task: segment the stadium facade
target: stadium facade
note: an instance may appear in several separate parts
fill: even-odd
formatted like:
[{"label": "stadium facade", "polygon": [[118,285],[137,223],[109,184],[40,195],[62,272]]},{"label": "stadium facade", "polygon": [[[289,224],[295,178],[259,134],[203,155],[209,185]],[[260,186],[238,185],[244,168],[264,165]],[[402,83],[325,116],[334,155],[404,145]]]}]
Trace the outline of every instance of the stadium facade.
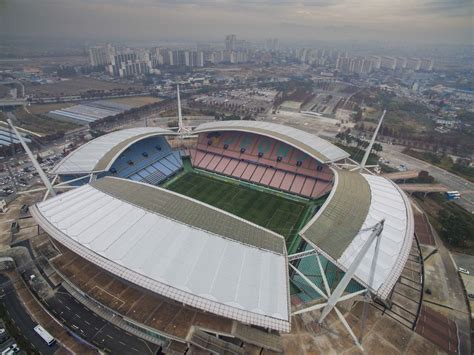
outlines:
[{"label": "stadium facade", "polygon": [[[252,121],[228,121],[201,124],[191,133],[198,136],[190,148],[180,148],[175,132],[155,127],[126,129],[101,136],[80,147],[62,160],[53,171],[64,182],[76,188],[31,206],[32,215],[56,247],[59,255],[50,262],[77,293],[103,306],[144,334],[153,334],[159,344],[183,344],[213,351],[226,348],[229,354],[242,351],[228,339],[235,339],[279,352],[278,334],[291,331],[294,298],[299,296],[293,287],[307,278],[313,289],[328,287],[333,289],[345,279],[332,280],[330,287],[325,275],[317,281],[305,275],[303,258],[318,254],[329,266],[349,275],[357,294],[368,291],[375,298],[387,302],[407,260],[414,238],[413,215],[408,198],[394,183],[385,178],[342,168],[349,155],[342,149],[310,133],[273,123]],[[191,171],[266,191],[313,204],[297,234],[289,241],[279,233],[210,205],[167,189],[166,185]],[[166,312],[159,312],[151,318],[142,318],[127,309],[125,296],[120,305],[92,292],[90,282],[84,278],[87,270],[99,270],[114,283],[138,290],[157,302],[194,313],[181,323],[176,319],[164,326],[160,320]],[[377,242],[369,243],[378,230]],[[331,299],[320,307],[329,307]],[[344,287],[346,297],[351,292]]]}]

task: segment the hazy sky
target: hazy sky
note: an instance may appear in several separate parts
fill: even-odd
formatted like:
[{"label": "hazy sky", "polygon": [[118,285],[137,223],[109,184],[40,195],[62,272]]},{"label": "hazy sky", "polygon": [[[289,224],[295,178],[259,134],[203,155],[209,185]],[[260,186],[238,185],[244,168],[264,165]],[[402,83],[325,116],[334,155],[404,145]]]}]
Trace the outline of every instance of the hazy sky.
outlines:
[{"label": "hazy sky", "polygon": [[18,36],[44,38],[63,38],[97,40],[150,40],[157,41],[169,39],[208,40],[222,40],[226,33],[235,33],[239,38],[253,40],[276,37],[284,41],[329,41],[333,40],[382,41],[404,43],[445,43],[468,44],[473,42],[473,0],[314,0],[302,1],[280,0],[0,0],[0,39]]}]

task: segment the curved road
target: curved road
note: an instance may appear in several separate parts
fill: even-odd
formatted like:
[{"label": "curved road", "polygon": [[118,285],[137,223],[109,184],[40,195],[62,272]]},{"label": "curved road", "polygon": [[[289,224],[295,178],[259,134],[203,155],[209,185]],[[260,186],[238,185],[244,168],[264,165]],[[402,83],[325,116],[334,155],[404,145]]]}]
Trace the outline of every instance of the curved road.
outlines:
[{"label": "curved road", "polygon": [[6,308],[6,312],[11,319],[18,331],[24,338],[26,342],[29,342],[32,348],[44,354],[54,354],[55,351],[59,349],[58,345],[52,345],[50,348],[44,341],[33,329],[37,324],[31,318],[21,303],[12,285],[9,285],[10,279],[2,274],[0,274],[0,284],[8,286],[2,288],[0,303],[1,301]]},{"label": "curved road", "polygon": [[446,186],[450,190],[455,190],[461,192],[461,198],[455,202],[471,213],[474,213],[474,184],[465,179],[458,176],[438,167],[432,165],[426,162],[407,155],[402,153],[397,149],[402,149],[405,147],[383,144],[383,151],[381,154],[385,159],[390,161],[390,165],[396,166],[396,167],[402,164],[406,165],[409,170],[414,169],[418,169],[428,171],[430,175],[434,177],[436,181]]}]

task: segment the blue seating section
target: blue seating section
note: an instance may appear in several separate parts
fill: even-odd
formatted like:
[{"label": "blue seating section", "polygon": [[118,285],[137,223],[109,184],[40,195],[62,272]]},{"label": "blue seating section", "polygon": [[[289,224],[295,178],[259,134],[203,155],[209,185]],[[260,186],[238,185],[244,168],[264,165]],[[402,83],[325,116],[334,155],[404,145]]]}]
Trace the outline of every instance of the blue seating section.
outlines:
[{"label": "blue seating section", "polygon": [[151,184],[156,185],[173,175],[183,167],[179,151],[172,151],[170,146],[164,137],[151,137],[138,142],[129,147],[113,164],[110,170],[111,174],[117,176]]},{"label": "blue seating section", "polygon": [[[171,148],[166,140],[162,137],[151,137],[138,142],[127,148],[117,159],[112,166],[110,170],[113,174],[122,177],[128,177],[136,172],[157,161],[163,157],[171,153]],[[133,165],[129,163],[133,161]]]},{"label": "blue seating section", "polygon": [[156,185],[173,175],[177,172],[182,169],[183,165],[180,155],[179,151],[174,151],[164,157],[129,176],[129,179],[136,181],[145,182],[149,184]]}]

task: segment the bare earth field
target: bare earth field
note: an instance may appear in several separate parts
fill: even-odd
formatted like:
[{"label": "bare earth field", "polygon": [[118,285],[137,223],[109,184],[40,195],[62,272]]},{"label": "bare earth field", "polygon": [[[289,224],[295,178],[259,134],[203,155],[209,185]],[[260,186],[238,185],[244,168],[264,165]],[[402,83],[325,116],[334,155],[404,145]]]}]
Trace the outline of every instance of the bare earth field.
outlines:
[{"label": "bare earth field", "polygon": [[77,103],[51,103],[47,104],[35,104],[27,107],[28,111],[32,113],[33,114],[43,114],[53,110],[57,110],[72,106],[76,104]]},{"label": "bare earth field", "polygon": [[124,89],[132,88],[137,86],[133,84],[126,84],[104,81],[90,78],[80,77],[54,83],[41,85],[26,84],[25,88],[27,94],[40,96],[45,95],[53,96],[56,95],[74,95],[91,90],[101,90]]},{"label": "bare earth field", "polygon": [[107,101],[115,102],[127,105],[134,107],[139,107],[150,104],[160,102],[163,100],[161,99],[156,97],[148,96],[138,96],[136,97],[131,97],[112,99],[108,99]]}]

